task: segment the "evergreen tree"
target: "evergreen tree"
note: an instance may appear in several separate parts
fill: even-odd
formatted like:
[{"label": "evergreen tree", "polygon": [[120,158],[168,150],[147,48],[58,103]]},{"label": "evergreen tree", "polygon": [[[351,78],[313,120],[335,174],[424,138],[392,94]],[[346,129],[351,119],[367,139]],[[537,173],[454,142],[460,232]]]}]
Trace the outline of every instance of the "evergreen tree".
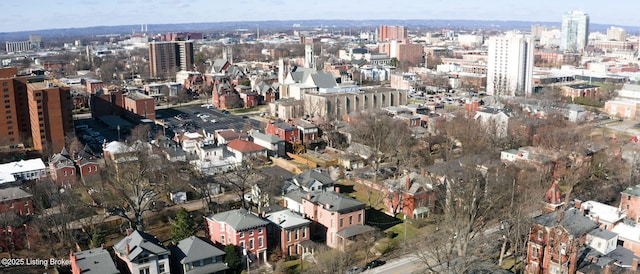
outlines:
[{"label": "evergreen tree", "polygon": [[226,246],[224,250],[226,254],[224,259],[224,263],[226,263],[228,267],[232,269],[236,273],[240,273],[241,270],[242,260],[239,253],[238,249],[234,245],[230,244]]},{"label": "evergreen tree", "polygon": [[196,224],[190,214],[186,209],[181,207],[177,212],[175,221],[171,227],[171,236],[172,240],[177,242],[184,239],[194,235],[197,231]]},{"label": "evergreen tree", "polygon": [[101,228],[97,228],[93,230],[92,236],[90,244],[91,244],[91,248],[96,248],[101,246],[105,241],[104,233]]}]

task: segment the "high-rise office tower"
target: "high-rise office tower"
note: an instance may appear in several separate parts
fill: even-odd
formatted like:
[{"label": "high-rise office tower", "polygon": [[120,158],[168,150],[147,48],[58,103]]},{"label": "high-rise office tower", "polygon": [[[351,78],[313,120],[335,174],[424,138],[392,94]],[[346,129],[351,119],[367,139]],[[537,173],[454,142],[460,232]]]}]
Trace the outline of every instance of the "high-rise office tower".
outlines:
[{"label": "high-rise office tower", "polygon": [[623,28],[619,27],[609,27],[611,28],[607,29],[607,38],[608,40],[621,41],[626,41],[627,35],[626,31]]},{"label": "high-rise office tower", "polygon": [[494,36],[489,38],[487,77],[487,94],[492,95],[505,96],[526,95],[532,93],[532,81],[534,58],[534,42],[531,37],[516,33],[511,32],[503,36]]},{"label": "high-rise office tower", "polygon": [[562,50],[573,52],[580,52],[584,49],[588,42],[589,26],[589,15],[581,11],[571,11],[566,13],[562,17],[562,25],[561,29],[562,33],[560,48]]},{"label": "high-rise office tower", "polygon": [[399,40],[403,40],[407,38],[407,29],[403,26],[397,26],[381,25],[379,28],[379,41]]},{"label": "high-rise office tower", "polygon": [[181,70],[193,70],[194,56],[193,41],[178,41],[156,42],[149,42],[150,75],[152,77],[162,77],[175,76],[175,73]]},{"label": "high-rise office tower", "polygon": [[65,134],[73,132],[72,102],[69,87],[46,79],[42,77],[21,76],[17,74],[17,68],[1,68],[0,73],[0,86],[4,101],[4,115],[0,115],[0,140],[7,144],[25,143],[25,145],[30,146],[37,150],[41,150],[49,148],[53,151],[60,151],[65,145]]}]

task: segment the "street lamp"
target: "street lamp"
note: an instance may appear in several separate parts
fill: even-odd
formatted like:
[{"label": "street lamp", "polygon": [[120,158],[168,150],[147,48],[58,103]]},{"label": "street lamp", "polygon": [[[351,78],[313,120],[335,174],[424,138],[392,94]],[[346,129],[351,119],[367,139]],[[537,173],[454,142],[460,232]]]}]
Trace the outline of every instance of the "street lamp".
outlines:
[{"label": "street lamp", "polygon": [[247,249],[245,246],[243,249],[243,254],[246,258],[247,269],[247,273],[250,274],[250,265],[249,252],[248,254]]},{"label": "street lamp", "polygon": [[407,231],[407,216],[405,213],[404,218],[404,243],[406,249],[406,245]]}]

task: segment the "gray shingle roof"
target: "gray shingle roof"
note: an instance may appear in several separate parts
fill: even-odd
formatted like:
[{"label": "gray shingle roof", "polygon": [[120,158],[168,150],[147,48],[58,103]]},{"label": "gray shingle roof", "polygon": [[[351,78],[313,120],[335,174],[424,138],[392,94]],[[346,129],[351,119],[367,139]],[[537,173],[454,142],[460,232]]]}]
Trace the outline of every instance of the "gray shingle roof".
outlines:
[{"label": "gray shingle roof", "polygon": [[582,215],[578,209],[574,208],[568,208],[564,213],[564,215],[560,222],[558,222],[558,213],[561,211],[556,211],[536,217],[534,218],[534,222],[538,224],[542,225],[546,227],[552,227],[561,226],[574,236],[579,237],[589,232],[598,227],[596,223],[590,219]]},{"label": "gray shingle roof", "polygon": [[211,258],[225,255],[225,252],[217,248],[211,244],[195,236],[191,236],[191,237],[181,240],[176,246],[172,246],[172,256],[182,264],[184,264],[208,258]]},{"label": "gray shingle roof", "polygon": [[[124,255],[129,261],[133,261],[139,255],[144,251],[157,255],[168,254],[169,252],[159,240],[154,236],[145,232],[134,230],[131,234],[127,236],[114,245],[114,250],[118,253]],[[127,245],[128,243],[130,252],[127,254]]]},{"label": "gray shingle roof", "polygon": [[367,225],[355,225],[348,227],[341,230],[336,233],[338,235],[343,238],[347,238],[346,239],[369,232],[375,231],[375,228]]},{"label": "gray shingle roof", "polygon": [[281,142],[284,142],[285,140],[275,135],[270,134],[266,134],[256,130],[252,130],[251,132],[250,130],[250,135],[255,139],[256,139],[269,142],[269,143],[273,144]]},{"label": "gray shingle roof", "polygon": [[344,212],[348,212],[365,208],[365,204],[351,197],[335,192],[321,192],[317,191],[313,192],[307,194],[311,196],[306,196],[302,198],[316,204],[322,205],[325,209],[331,211]]},{"label": "gray shingle roof", "polygon": [[256,216],[249,212],[245,209],[238,209],[234,210],[228,211],[216,214],[210,217],[211,219],[219,222],[223,222],[232,227],[236,231],[242,231],[263,226],[267,226],[268,222]]},{"label": "gray shingle roof", "polygon": [[293,179],[296,183],[298,185],[302,187],[309,188],[316,182],[321,183],[323,187],[329,186],[334,184],[334,180],[328,175],[314,169],[309,169],[300,174],[296,175]]},{"label": "gray shingle roof", "polygon": [[0,202],[15,200],[19,199],[32,197],[32,195],[26,192],[18,187],[10,187],[6,188],[0,189]]},{"label": "gray shingle roof", "polygon": [[332,88],[337,86],[337,83],[335,78],[332,74],[325,72],[320,71],[320,72],[315,73],[310,75],[312,79],[314,84],[319,88]]},{"label": "gray shingle roof", "polygon": [[81,273],[86,274],[96,273],[97,274],[113,274],[120,273],[116,267],[108,251],[100,247],[101,248],[97,248],[74,253],[76,257],[76,261],[77,265],[82,271]]}]

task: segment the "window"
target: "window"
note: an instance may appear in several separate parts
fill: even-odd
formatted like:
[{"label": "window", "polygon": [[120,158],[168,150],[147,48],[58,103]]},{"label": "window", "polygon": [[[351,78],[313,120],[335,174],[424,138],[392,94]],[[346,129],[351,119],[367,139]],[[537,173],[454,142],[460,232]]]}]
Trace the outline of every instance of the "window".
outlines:
[{"label": "window", "polygon": [[259,247],[263,247],[264,246],[263,241],[263,237],[262,236],[258,238],[258,243],[259,241],[258,245],[259,243]]},{"label": "window", "polygon": [[339,221],[339,225],[341,229],[344,225],[344,221],[342,217]]},{"label": "window", "polygon": [[287,242],[290,242],[291,240],[291,231],[287,231]]},{"label": "window", "polygon": [[362,213],[358,214],[358,223],[362,223],[362,214],[360,214]]},{"label": "window", "polygon": [[532,248],[532,255],[534,258],[538,258],[538,251],[539,253],[538,247],[534,246]]},{"label": "window", "polygon": [[8,86],[8,82],[3,82],[3,86]]},{"label": "window", "polygon": [[145,267],[147,268],[143,268],[139,269],[139,274],[150,274],[150,270],[149,267]]},{"label": "window", "polygon": [[306,236],[306,229],[308,228],[305,227],[303,228],[302,229],[302,237],[305,238]]},{"label": "window", "polygon": [[239,238],[243,238],[244,236],[244,232],[239,232]]},{"label": "window", "polygon": [[249,249],[252,250],[254,249],[254,241],[255,240],[251,239],[249,241]]},{"label": "window", "polygon": [[220,231],[225,231],[225,224],[224,223],[220,223]]},{"label": "window", "polygon": [[67,176],[67,172],[68,171],[64,170],[64,176]]},{"label": "window", "polygon": [[298,240],[299,238],[299,229],[296,229],[295,234],[295,239]]},{"label": "window", "polygon": [[253,236],[253,229],[249,230],[249,235],[252,236]]},{"label": "window", "polygon": [[628,202],[631,198],[631,196],[629,194],[627,197]]},{"label": "window", "polygon": [[223,235],[221,235],[221,242],[222,244],[226,244],[225,240],[225,236]]},{"label": "window", "polygon": [[165,264],[160,263],[158,269],[159,273],[164,273],[165,271]]},{"label": "window", "polygon": [[261,234],[262,232],[262,228],[258,228],[258,234]]},{"label": "window", "polygon": [[335,227],[335,221],[333,218],[331,221],[331,226],[332,228]]},{"label": "window", "polygon": [[245,242],[244,241],[240,241],[240,246],[241,248],[245,248]]},{"label": "window", "polygon": [[538,240],[542,240],[543,238],[543,232],[544,231],[540,230],[538,232]]},{"label": "window", "polygon": [[14,202],[11,202],[10,208],[14,208]]},{"label": "window", "polygon": [[353,216],[349,216],[349,224],[351,225],[353,222]]}]

